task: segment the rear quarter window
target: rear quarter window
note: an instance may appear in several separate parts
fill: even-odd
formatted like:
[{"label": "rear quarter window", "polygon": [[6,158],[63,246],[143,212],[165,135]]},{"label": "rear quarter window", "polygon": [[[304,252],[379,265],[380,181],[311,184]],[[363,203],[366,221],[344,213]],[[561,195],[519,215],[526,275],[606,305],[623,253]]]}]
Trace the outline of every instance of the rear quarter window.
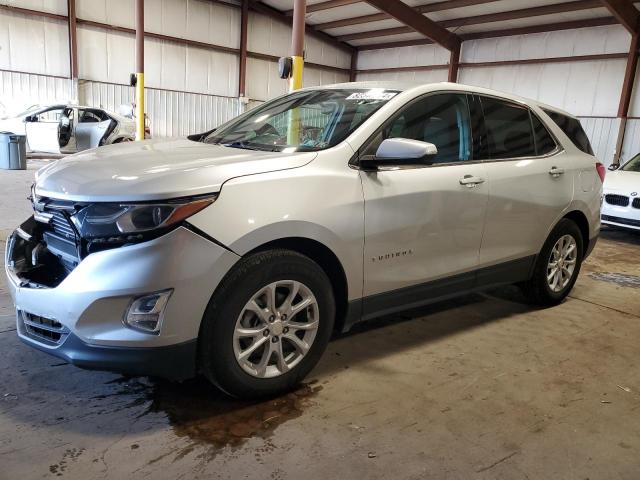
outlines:
[{"label": "rear quarter window", "polygon": [[550,117],[575,145],[580,150],[590,155],[594,155],[590,142],[580,123],[577,119],[549,110],[543,109],[546,114]]}]

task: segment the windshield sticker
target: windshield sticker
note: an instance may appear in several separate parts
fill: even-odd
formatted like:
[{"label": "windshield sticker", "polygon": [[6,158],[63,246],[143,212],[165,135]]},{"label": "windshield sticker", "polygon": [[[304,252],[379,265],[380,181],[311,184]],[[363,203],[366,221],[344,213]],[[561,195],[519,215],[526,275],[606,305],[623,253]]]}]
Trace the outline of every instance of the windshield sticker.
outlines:
[{"label": "windshield sticker", "polygon": [[346,100],[389,100],[395,96],[398,92],[392,92],[386,91],[382,89],[373,89],[368,91],[353,93],[346,98]]}]

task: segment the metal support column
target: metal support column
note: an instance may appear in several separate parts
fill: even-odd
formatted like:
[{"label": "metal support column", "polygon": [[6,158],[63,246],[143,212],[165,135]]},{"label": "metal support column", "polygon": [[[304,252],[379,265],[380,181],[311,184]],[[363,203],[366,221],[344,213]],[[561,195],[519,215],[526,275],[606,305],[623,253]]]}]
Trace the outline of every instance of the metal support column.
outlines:
[{"label": "metal support column", "polygon": [[242,0],[241,11],[240,45],[239,68],[239,97],[246,97],[246,78],[247,56],[248,28],[248,20],[249,0]]},{"label": "metal support column", "polygon": [[77,50],[77,32],[76,9],[76,0],[67,0],[67,13],[69,52],[69,75],[71,82],[71,100],[77,103],[79,99],[78,88],[78,73]]},{"label": "metal support column", "polygon": [[450,59],[448,73],[448,81],[454,83],[458,82],[458,77],[460,54],[461,46],[459,43],[458,46],[451,50],[450,55]]},{"label": "metal support column", "polygon": [[620,102],[617,116],[620,120],[620,124],[616,146],[616,149],[613,160],[613,164],[619,164],[626,130],[626,126],[631,98],[636,77],[636,73],[638,65],[638,50],[640,46],[640,36],[637,32],[632,35],[630,48],[628,56],[624,80],[622,89]]},{"label": "metal support column", "polygon": [[136,141],[144,140],[145,134],[144,81],[144,0],[136,0],[135,11],[136,33],[135,41],[136,63]]},{"label": "metal support column", "polygon": [[75,0],[67,0],[68,14],[68,25],[69,47],[70,69],[70,78],[73,80],[77,80],[78,76],[77,49],[77,38],[76,15],[76,4]]},{"label": "metal support column", "polygon": [[[304,46],[305,26],[306,0],[294,0],[294,4],[292,30],[292,44],[291,48],[292,60],[292,70],[289,82],[289,91],[292,92],[298,89],[302,88],[304,61]],[[298,107],[289,111],[289,126],[287,134],[287,141],[288,145],[295,146],[299,145],[301,141],[301,136],[300,113]]]},{"label": "metal support column", "polygon": [[355,82],[357,77],[357,68],[358,50],[354,49],[351,54],[351,59],[349,75],[349,81],[351,82]]},{"label": "metal support column", "polygon": [[290,92],[302,88],[302,83],[304,63],[304,49],[305,27],[306,4],[306,0],[294,0],[292,31],[292,40],[291,53],[293,61],[292,70],[292,74],[290,80]]}]

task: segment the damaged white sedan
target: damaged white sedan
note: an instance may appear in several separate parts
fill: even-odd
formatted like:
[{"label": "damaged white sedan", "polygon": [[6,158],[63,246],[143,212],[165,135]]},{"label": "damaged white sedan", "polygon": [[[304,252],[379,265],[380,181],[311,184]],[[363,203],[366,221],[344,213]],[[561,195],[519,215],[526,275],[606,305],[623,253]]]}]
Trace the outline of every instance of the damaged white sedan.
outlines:
[{"label": "damaged white sedan", "polygon": [[27,135],[27,147],[29,151],[47,153],[74,153],[104,145],[126,141],[131,141],[135,139],[135,120],[100,108],[61,104],[48,106],[34,106],[12,118],[0,120],[0,130],[17,134]]}]

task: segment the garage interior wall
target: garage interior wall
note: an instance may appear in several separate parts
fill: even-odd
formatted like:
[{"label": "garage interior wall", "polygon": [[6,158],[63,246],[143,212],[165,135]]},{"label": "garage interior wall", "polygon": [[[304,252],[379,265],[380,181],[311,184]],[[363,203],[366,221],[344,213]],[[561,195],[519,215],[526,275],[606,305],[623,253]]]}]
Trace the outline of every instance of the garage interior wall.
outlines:
[{"label": "garage interior wall", "polygon": [[[212,128],[260,102],[284,93],[288,83],[278,78],[275,58],[289,53],[291,34],[290,27],[268,16],[250,11],[248,21],[248,48],[246,90],[248,105],[238,98],[238,72],[240,33],[240,9],[236,6],[205,0],[145,0],[145,31],[218,46],[222,49],[204,48],[156,38],[146,37],[146,103],[153,136],[183,135]],[[613,160],[620,120],[616,118],[630,38],[623,26],[612,25],[542,33],[465,41],[462,46],[459,82],[515,93],[551,104],[579,116],[599,158],[608,165]],[[134,100],[134,91],[128,85],[129,75],[134,69],[134,35],[97,26],[103,24],[132,29],[134,25],[134,0],[76,0],[79,81],[77,85],[69,79],[68,36],[66,19],[33,16],[0,9],[0,113],[14,113],[30,104],[74,101],[113,110]],[[358,53],[357,80],[396,79],[429,82],[446,81],[449,52],[435,44],[378,50],[363,50]],[[351,57],[349,52],[307,34],[306,43],[306,60],[321,67],[306,65],[303,83],[307,86],[348,81]],[[640,149],[640,91],[636,85],[633,94],[621,157],[624,161]],[[67,0],[0,0],[3,4],[61,15],[67,15]],[[541,62],[537,60],[613,53],[618,58]],[[488,66],[488,62],[515,62]],[[516,63],[533,59],[537,63]]]},{"label": "garage interior wall", "polygon": [[[230,48],[230,52],[181,44],[168,40],[145,37],[145,102],[153,136],[184,135],[213,128],[255,104],[285,93],[288,83],[277,76],[277,63],[273,58],[289,54],[291,39],[291,28],[264,15],[249,12],[248,50],[267,58],[248,58],[246,84],[250,105],[243,103],[238,97],[238,53],[240,38],[240,8],[204,0],[145,0],[145,31]],[[123,104],[131,104],[134,99],[134,89],[128,85],[130,73],[134,71],[135,49],[134,36],[128,32],[116,31],[85,23],[81,20],[134,29],[134,0],[76,0],[78,60],[78,86],[69,79],[69,53],[67,23],[65,19],[38,17],[0,9],[0,115],[15,113],[30,105],[74,101],[115,111]],[[307,66],[303,79],[307,86],[349,81],[350,53],[315,38],[308,38],[306,45],[307,62],[341,68],[345,71]],[[67,0],[22,0],[0,3],[67,16]]]},{"label": "garage interior wall", "polygon": [[[458,76],[459,83],[499,90],[538,100],[563,109],[579,117],[592,143],[596,155],[609,166],[613,160],[620,120],[616,119],[627,59],[621,58],[560,62],[497,65],[486,66],[490,62],[520,61],[609,54],[627,54],[632,36],[622,27],[615,25],[467,41],[463,42],[460,60],[462,64]],[[358,56],[358,80],[370,80],[391,79],[430,82],[446,81],[449,52],[438,45],[422,45],[399,48],[361,51]],[[640,120],[629,118],[621,157],[624,161],[640,150],[640,136],[637,132]],[[634,88],[630,117],[640,116],[640,101],[638,88]],[[442,66],[429,70],[397,71],[378,72],[374,70],[416,66]],[[486,64],[477,66],[469,65],[473,63]]]}]

